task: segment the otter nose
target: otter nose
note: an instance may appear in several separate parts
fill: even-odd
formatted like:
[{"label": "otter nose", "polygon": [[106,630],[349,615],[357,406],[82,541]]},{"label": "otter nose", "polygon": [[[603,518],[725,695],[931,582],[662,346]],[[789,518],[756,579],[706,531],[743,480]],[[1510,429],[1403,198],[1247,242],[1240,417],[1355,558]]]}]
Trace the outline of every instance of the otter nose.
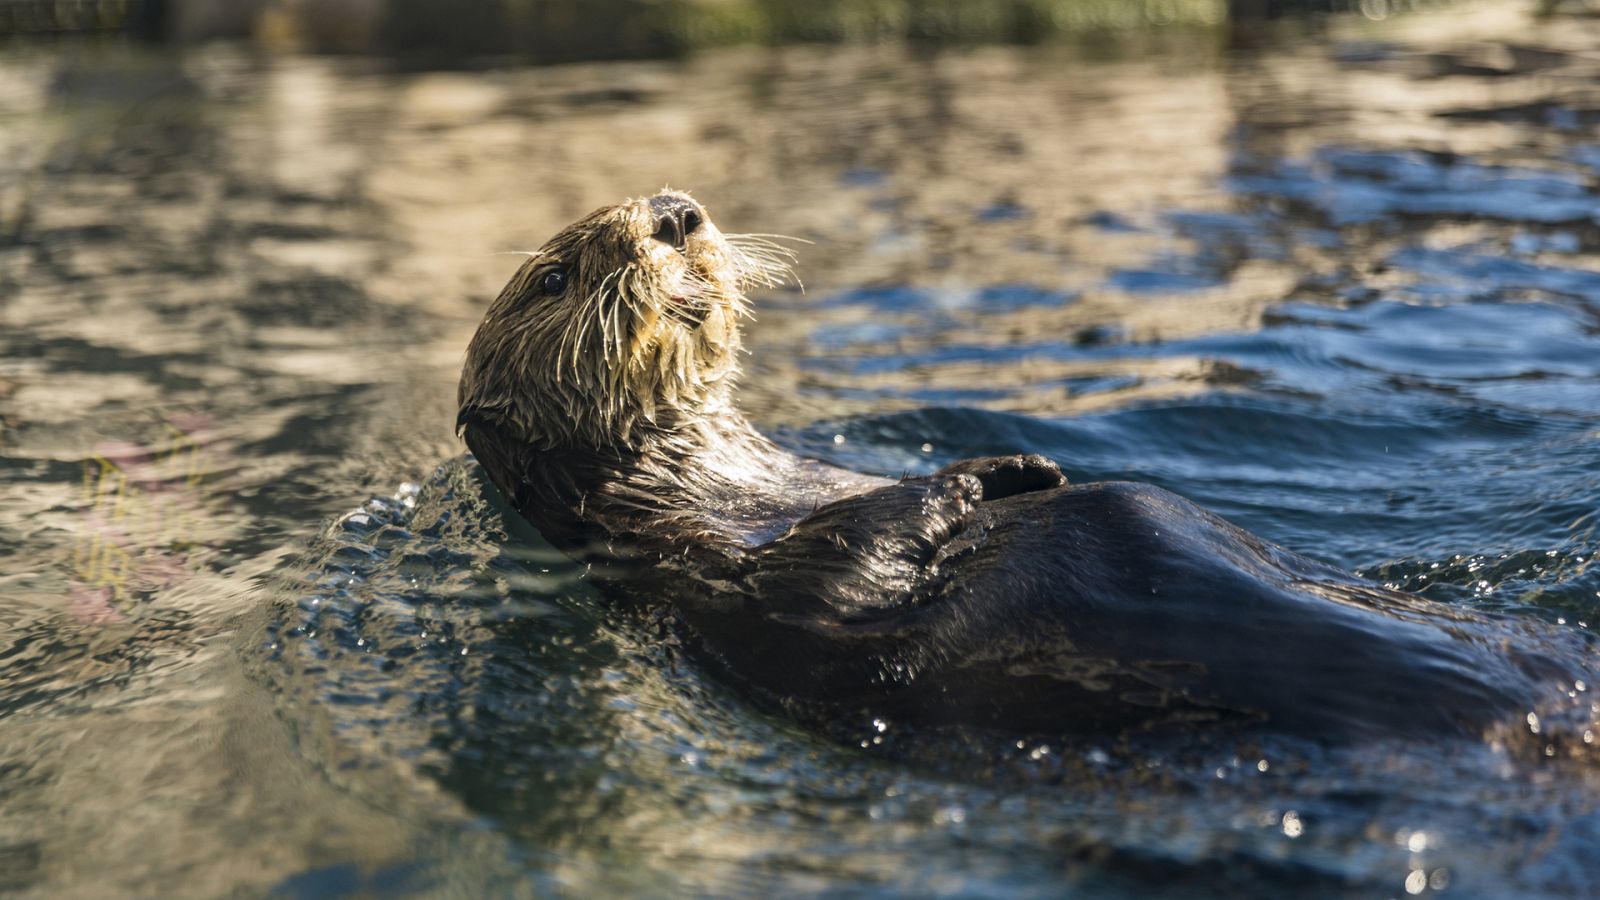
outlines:
[{"label": "otter nose", "polygon": [[693,201],[678,196],[662,195],[650,199],[649,206],[656,219],[656,229],[651,237],[681,251],[686,249],[687,237],[701,227],[704,219],[703,213]]}]

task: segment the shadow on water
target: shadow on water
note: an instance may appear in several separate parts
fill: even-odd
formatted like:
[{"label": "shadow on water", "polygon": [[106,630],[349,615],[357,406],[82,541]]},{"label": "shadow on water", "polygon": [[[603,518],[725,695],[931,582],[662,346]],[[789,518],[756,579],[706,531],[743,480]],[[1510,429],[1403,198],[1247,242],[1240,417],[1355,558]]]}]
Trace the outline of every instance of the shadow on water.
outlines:
[{"label": "shadow on water", "polygon": [[925,472],[965,455],[1029,451],[1056,457],[1075,481],[1135,477],[1175,490],[1288,547],[1450,603],[1541,618],[1595,635],[1600,328],[1596,39],[1585,21],[1470,5],[1380,22],[1338,15],[1249,44],[1164,31],[1125,53],[1114,46],[854,43],[704,51],[665,61],[402,74],[364,57],[265,56],[217,44],[153,53],[101,42],[19,46],[0,63],[0,457],[9,490],[1,507],[0,888],[37,894],[756,893],[1144,896],[1161,888],[1203,895],[1589,895],[1598,891],[1599,793],[1589,766],[1560,754],[1529,761],[1483,746],[1162,745],[908,732],[896,722],[841,723],[841,741],[808,733],[753,706],[684,658],[670,621],[601,603],[577,569],[504,511],[451,433],[453,384],[467,336],[522,250],[598,204],[670,183],[694,188],[722,223],[803,237],[806,288],[758,297],[743,403],[789,447],[868,472]]}]

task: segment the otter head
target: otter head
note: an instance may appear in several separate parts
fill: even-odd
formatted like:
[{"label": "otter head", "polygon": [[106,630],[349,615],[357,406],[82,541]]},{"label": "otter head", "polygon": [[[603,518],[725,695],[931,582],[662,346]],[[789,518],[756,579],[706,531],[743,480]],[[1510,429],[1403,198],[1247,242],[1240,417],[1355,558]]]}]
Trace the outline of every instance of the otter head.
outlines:
[{"label": "otter head", "polygon": [[738,320],[745,312],[745,288],[753,283],[773,285],[787,276],[786,251],[757,236],[722,235],[702,207],[685,193],[669,191],[599,209],[556,235],[526,261],[494,301],[469,346],[459,390],[458,427],[489,426],[524,446],[629,450],[656,433],[677,429],[727,409],[739,345]]}]

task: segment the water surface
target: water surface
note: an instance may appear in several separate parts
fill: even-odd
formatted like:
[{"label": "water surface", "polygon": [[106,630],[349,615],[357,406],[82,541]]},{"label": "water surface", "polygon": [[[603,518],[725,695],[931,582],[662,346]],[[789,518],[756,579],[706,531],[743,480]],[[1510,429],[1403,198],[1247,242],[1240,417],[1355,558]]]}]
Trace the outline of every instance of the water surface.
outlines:
[{"label": "water surface", "polygon": [[593,207],[669,185],[692,189],[725,229],[798,236],[804,288],[759,296],[742,397],[750,414],[790,448],[874,473],[924,472],[965,455],[1026,451],[1050,454],[1078,481],[1130,477],[1171,488],[1288,547],[1447,602],[1544,619],[1589,635],[1600,625],[1600,576],[1589,567],[1600,487],[1600,30],[1486,3],[1377,23],[1347,17],[1268,49],[1228,48],[1224,35],[1149,36],[1097,48],[840,46],[718,50],[680,60],[398,75],[374,60],[257,55],[221,44],[176,54],[77,43],[14,48],[0,59],[0,549],[0,889],[34,895],[753,894],[1137,897],[1178,885],[1190,895],[1592,895],[1600,891],[1600,783],[1579,762],[1513,759],[1492,746],[1373,746],[1337,754],[1299,745],[1057,746],[1033,738],[919,752],[894,723],[861,723],[859,746],[828,741],[763,713],[688,662],[647,618],[602,604],[576,569],[502,508],[452,434],[454,383],[471,329],[524,251]]}]

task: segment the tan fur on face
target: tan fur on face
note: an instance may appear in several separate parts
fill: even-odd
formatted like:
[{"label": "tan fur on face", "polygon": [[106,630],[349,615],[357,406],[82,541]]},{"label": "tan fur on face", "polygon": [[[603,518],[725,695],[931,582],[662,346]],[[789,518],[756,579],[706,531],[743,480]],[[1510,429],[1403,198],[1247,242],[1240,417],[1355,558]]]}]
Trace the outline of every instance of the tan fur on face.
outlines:
[{"label": "tan fur on face", "polygon": [[[492,419],[535,447],[629,447],[651,434],[683,427],[702,415],[724,409],[737,368],[738,318],[746,314],[744,286],[779,283],[788,276],[788,251],[756,236],[722,235],[706,215],[681,252],[651,237],[658,222],[645,197],[597,210],[555,236],[527,260],[494,301],[469,346],[459,391],[462,414]],[[539,284],[556,267],[566,268],[567,288],[557,296],[544,296]],[[688,199],[687,193],[664,191],[662,195]]]}]

